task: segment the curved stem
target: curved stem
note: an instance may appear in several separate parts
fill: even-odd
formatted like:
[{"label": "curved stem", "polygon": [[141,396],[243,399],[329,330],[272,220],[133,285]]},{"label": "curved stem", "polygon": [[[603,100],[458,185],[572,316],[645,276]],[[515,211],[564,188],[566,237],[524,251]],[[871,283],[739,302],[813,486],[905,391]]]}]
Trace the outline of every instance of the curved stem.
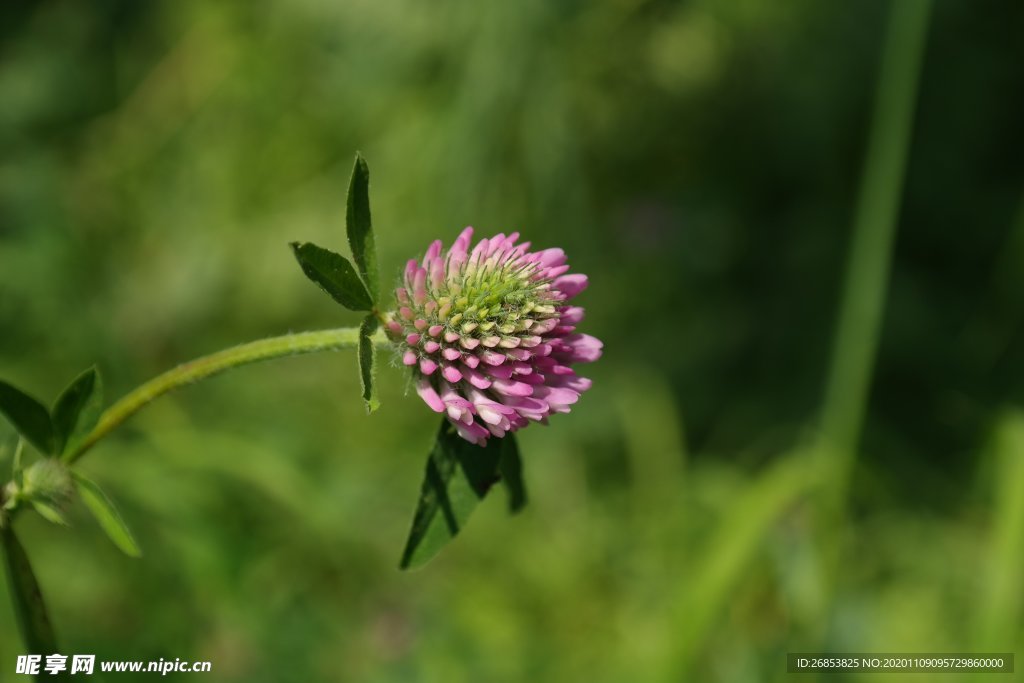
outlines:
[{"label": "curved stem", "polygon": [[[354,347],[358,344],[359,328],[340,328],[336,329],[289,334],[248,343],[226,349],[182,364],[141,385],[115,403],[101,415],[95,428],[74,448],[63,457],[69,463],[73,463],[99,441],[153,400],[175,389],[199,381],[235,367],[260,361],[294,355]],[[374,336],[374,344],[386,343],[381,332]]]}]

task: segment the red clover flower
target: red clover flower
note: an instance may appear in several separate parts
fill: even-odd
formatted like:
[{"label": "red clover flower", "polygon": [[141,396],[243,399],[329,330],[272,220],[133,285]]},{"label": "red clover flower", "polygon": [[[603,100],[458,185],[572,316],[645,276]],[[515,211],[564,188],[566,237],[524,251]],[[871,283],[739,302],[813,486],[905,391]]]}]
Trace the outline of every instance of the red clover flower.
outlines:
[{"label": "red clover flower", "polygon": [[402,349],[402,362],[413,369],[418,394],[433,411],[445,413],[462,438],[483,447],[491,435],[499,438],[534,421],[545,423],[552,413],[567,413],[592,382],[576,374],[572,364],[594,361],[601,356],[603,344],[593,336],[574,332],[585,310],[568,303],[589,284],[586,275],[569,273],[565,252],[557,247],[531,252],[529,242],[518,243],[519,232],[482,239],[471,248],[473,227],[466,227],[446,254],[439,239],[430,245],[421,262],[410,260],[405,269],[403,286],[396,289],[398,308],[387,324],[388,335]]}]

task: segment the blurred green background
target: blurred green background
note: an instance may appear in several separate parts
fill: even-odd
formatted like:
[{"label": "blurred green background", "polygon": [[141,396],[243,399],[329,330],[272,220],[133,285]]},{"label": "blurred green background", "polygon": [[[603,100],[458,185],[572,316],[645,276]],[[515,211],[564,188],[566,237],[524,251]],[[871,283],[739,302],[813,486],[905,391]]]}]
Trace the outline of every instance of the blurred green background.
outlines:
[{"label": "blurred green background", "polygon": [[[906,134],[878,144],[883,156],[908,146],[905,182],[864,167],[877,89],[892,3],[737,0],[467,3],[383,0],[220,3],[216,2],[6,2],[0,10],[0,376],[47,400],[83,368],[99,363],[110,399],[178,362],[251,338],[358,322],[307,283],[286,246],[293,239],[343,249],[344,194],[355,150],[367,156],[382,272],[393,274],[437,236],[450,242],[467,223],[486,233],[518,230],[539,246],[562,246],[590,280],[584,329],[606,341],[605,358],[588,369],[596,384],[572,413],[520,434],[532,504],[510,519],[500,495],[488,499],[456,542],[420,572],[396,570],[436,423],[395,366],[381,369],[382,410],[365,417],[352,352],[290,359],[239,370],[156,403],[85,458],[83,468],[116,498],[147,553],[137,562],[120,555],[78,505],[69,531],[27,514],[17,525],[44,587],[66,653],[96,653],[100,659],[209,659],[215,681],[783,681],[790,651],[961,652],[1022,650],[1020,577],[1024,575],[1024,111],[1024,4],[1010,0],[936,3],[928,21],[916,95],[911,28],[895,29],[893,58],[912,78],[894,82],[894,97],[918,104]],[[876,242],[843,309],[843,281],[854,233],[885,223],[884,201],[870,202],[870,182],[899,198],[891,266]],[[0,679],[10,678],[19,648],[7,594],[0,595]],[[844,449],[817,435],[829,413],[860,436]],[[877,335],[855,317],[876,291],[883,310]],[[853,315],[844,351],[832,354],[841,309]]]}]

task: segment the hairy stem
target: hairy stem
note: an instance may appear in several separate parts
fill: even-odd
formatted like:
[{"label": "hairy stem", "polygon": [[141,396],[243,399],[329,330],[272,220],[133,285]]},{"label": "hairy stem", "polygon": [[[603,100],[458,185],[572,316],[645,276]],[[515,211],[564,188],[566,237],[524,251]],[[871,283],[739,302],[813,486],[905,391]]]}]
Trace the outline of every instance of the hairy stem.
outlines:
[{"label": "hairy stem", "polygon": [[[358,341],[359,328],[341,328],[336,329],[289,334],[248,343],[226,349],[182,364],[141,385],[115,403],[102,414],[96,426],[77,446],[63,457],[69,463],[75,462],[93,446],[142,408],[157,398],[180,387],[188,385],[236,367],[260,361],[295,355],[355,347]],[[387,343],[381,331],[373,338],[376,344]]]}]

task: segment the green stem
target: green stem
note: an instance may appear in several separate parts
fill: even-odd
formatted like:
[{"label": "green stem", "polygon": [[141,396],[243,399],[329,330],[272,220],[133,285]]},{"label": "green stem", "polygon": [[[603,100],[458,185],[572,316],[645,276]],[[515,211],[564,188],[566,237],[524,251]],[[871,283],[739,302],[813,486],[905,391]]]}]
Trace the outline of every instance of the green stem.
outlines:
[{"label": "green stem", "polygon": [[[229,348],[185,363],[160,375],[135,389],[115,403],[102,414],[96,426],[81,442],[77,447],[66,454],[63,459],[72,464],[97,443],[142,408],[157,398],[180,387],[194,383],[233,368],[260,361],[295,355],[349,348],[358,345],[359,328],[340,328],[336,329],[289,334],[256,341]],[[374,344],[387,343],[380,331],[374,338]]]},{"label": "green stem", "polygon": [[21,636],[26,653],[45,655],[59,652],[54,632],[38,582],[23,548],[10,525],[10,520],[0,512],[0,553],[14,610],[17,626]]}]

